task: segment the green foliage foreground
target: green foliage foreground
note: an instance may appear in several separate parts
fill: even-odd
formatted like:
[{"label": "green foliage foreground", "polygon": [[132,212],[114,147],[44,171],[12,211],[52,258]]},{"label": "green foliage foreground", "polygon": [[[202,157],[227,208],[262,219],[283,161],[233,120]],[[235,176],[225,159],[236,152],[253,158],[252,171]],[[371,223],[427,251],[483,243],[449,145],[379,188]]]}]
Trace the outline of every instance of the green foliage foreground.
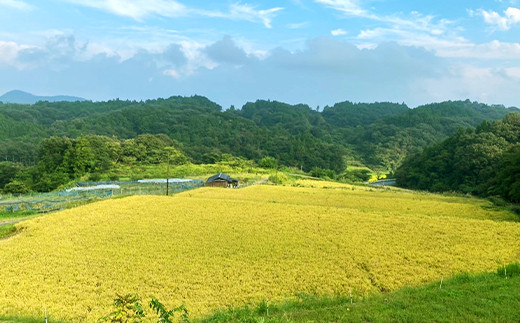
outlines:
[{"label": "green foliage foreground", "polygon": [[301,296],[296,300],[278,304],[263,302],[254,307],[231,308],[217,312],[212,316],[199,320],[199,322],[478,322],[520,322],[520,265],[514,264],[500,268],[496,273],[489,273],[473,275],[461,274],[446,280],[419,287],[408,287],[392,293],[376,295],[363,299],[352,299],[348,297],[329,297]]},{"label": "green foliage foreground", "polygon": [[[135,323],[142,322],[147,318],[146,312],[141,302],[141,299],[136,295],[132,294],[120,295],[118,294],[114,301],[115,310],[108,315],[100,319],[100,322],[124,323],[129,322]],[[174,319],[176,311],[180,313],[180,322],[189,322],[188,311],[184,305],[168,310],[165,305],[153,296],[150,296],[151,299],[148,305],[152,311],[156,314],[157,323],[170,323],[178,321]]]}]

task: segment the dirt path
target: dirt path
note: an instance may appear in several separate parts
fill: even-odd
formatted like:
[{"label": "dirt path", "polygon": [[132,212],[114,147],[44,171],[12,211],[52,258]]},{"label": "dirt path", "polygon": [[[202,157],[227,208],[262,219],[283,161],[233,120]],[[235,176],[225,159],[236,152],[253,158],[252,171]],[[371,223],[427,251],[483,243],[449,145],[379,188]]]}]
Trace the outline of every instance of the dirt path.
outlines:
[{"label": "dirt path", "polygon": [[20,222],[24,220],[25,219],[21,219],[17,220],[13,220],[2,222],[0,222],[0,227],[3,226],[14,224]]},{"label": "dirt path", "polygon": [[264,179],[259,180],[253,183],[252,185],[255,185],[264,184],[268,182],[268,178],[264,178]]}]

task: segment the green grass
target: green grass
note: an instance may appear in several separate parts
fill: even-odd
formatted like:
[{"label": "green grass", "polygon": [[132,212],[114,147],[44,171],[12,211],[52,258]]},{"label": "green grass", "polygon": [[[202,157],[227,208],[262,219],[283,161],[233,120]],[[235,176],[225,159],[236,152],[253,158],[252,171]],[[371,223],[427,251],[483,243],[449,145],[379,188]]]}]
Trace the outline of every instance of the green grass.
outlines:
[{"label": "green grass", "polygon": [[[301,296],[297,299],[267,306],[265,301],[255,307],[230,308],[216,312],[212,316],[199,320],[199,322],[492,322],[520,322],[520,272],[516,271],[507,280],[503,274],[488,273],[475,275],[461,274],[442,282],[442,287],[440,281],[422,287],[408,287],[392,293],[381,294],[362,299],[353,299],[352,304],[349,297],[329,297]],[[512,265],[508,268],[518,268],[518,265]]]},{"label": "green grass", "polygon": [[16,232],[16,228],[13,222],[18,222],[23,220],[28,219],[38,214],[36,211],[28,210],[23,211],[9,212],[4,211],[0,212],[0,239],[6,238],[15,234]]},{"label": "green grass", "polygon": [[12,224],[7,224],[5,225],[0,225],[0,239],[6,238],[16,233],[16,227]]},{"label": "green grass", "polygon": [[37,216],[38,212],[31,210],[25,210],[23,211],[10,212],[2,211],[0,213],[0,239],[12,234],[7,231],[12,229],[6,229],[15,226],[12,224],[18,222]]},{"label": "green grass", "polygon": [[31,216],[37,214],[37,211],[29,210],[26,210],[22,211],[11,212],[7,211],[0,211],[0,222],[7,220],[18,219],[19,219]]}]

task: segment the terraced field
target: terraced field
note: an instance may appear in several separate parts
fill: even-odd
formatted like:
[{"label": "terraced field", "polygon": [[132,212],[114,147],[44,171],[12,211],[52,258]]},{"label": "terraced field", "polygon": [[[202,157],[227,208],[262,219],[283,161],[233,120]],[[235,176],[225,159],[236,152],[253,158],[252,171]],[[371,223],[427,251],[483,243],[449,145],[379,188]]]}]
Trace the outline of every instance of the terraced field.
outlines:
[{"label": "terraced field", "polygon": [[[44,308],[54,318],[76,321],[93,321],[110,311],[110,304],[116,293],[135,293],[144,297],[153,294],[169,306],[185,304],[195,318],[218,308],[257,302],[264,299],[279,300],[301,294],[346,294],[365,295],[395,290],[407,285],[418,285],[462,272],[494,271],[499,265],[520,260],[520,223],[509,222],[516,217],[508,212],[494,210],[487,201],[398,191],[359,189],[355,187],[322,183],[319,187],[254,186],[238,190],[204,188],[179,194],[172,197],[140,196],[104,201],[41,217],[17,224],[20,234],[0,242],[0,314],[39,317],[43,316]],[[311,186],[300,181],[299,186]]]}]

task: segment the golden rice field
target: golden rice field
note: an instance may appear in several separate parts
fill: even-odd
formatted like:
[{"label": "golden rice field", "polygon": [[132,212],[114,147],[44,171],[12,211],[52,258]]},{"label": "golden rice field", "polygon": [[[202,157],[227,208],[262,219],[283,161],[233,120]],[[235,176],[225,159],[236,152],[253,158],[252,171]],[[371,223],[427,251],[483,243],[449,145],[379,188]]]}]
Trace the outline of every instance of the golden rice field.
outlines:
[{"label": "golden rice field", "polygon": [[269,299],[284,299],[300,293],[364,295],[398,289],[406,285],[415,285],[450,276],[461,271],[494,271],[498,265],[520,260],[520,223],[502,221],[512,216],[508,212],[492,210],[487,202],[476,199],[450,197],[401,191],[373,190],[324,183],[322,188],[271,186],[254,186],[239,190],[206,188],[186,192],[172,197],[140,196],[104,201],[44,216],[17,225],[23,231],[14,237],[0,241],[0,315],[11,315],[43,317],[44,307],[52,317],[74,321],[94,321],[111,310],[111,303],[116,293],[135,293],[146,299],[151,293],[171,307],[184,303],[194,317],[206,314],[214,309]]}]

